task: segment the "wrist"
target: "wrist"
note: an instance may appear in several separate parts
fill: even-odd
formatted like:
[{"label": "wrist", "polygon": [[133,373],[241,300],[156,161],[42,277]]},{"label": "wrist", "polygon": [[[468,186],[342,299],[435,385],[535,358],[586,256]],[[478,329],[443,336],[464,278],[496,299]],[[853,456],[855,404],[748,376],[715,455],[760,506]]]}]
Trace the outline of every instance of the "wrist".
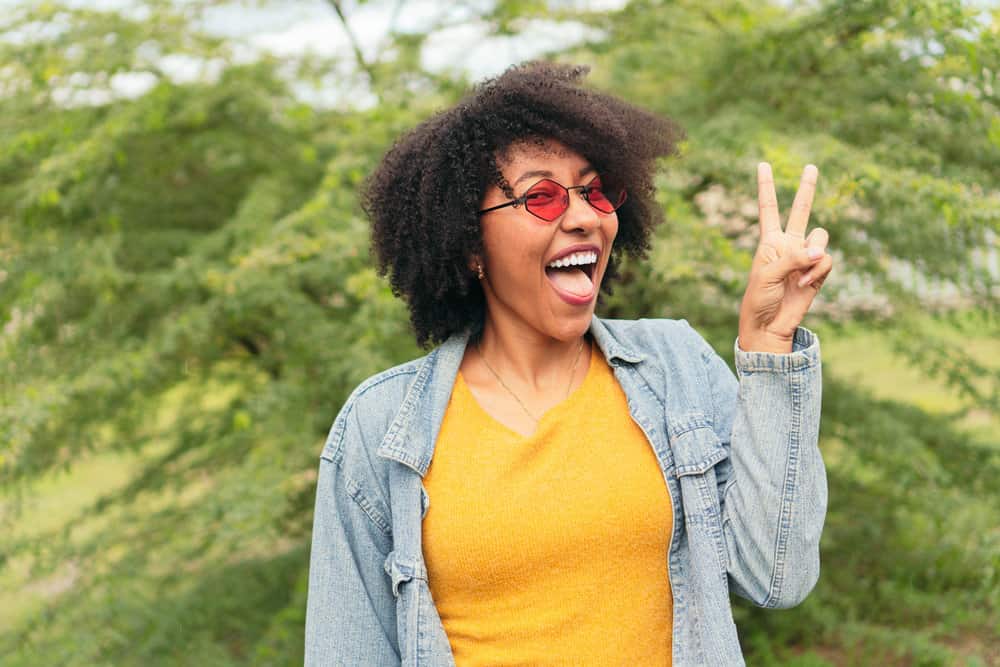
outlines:
[{"label": "wrist", "polygon": [[752,331],[744,332],[740,331],[738,335],[737,342],[739,350],[747,352],[762,352],[780,354],[790,354],[793,349],[793,335],[785,336],[766,331]]}]

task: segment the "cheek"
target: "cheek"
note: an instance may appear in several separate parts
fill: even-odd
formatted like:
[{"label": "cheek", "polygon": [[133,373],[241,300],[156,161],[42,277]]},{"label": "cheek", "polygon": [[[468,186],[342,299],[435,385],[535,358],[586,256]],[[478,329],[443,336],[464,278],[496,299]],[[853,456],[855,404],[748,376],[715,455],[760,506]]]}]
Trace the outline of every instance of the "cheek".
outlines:
[{"label": "cheek", "polygon": [[488,229],[484,231],[483,241],[487,262],[494,267],[494,271],[513,272],[518,279],[527,277],[526,267],[539,264],[548,244],[546,238],[533,229],[511,225],[505,230]]},{"label": "cheek", "polygon": [[608,250],[605,254],[601,261],[602,269],[606,269],[608,263],[611,255],[611,251],[619,230],[619,224],[617,214],[611,214],[602,222],[601,232],[605,241],[605,246]]},{"label": "cheek", "polygon": [[604,238],[604,244],[609,252],[605,255],[610,257],[610,252],[617,237],[619,229],[619,222],[616,214],[612,214],[602,222],[601,233]]}]

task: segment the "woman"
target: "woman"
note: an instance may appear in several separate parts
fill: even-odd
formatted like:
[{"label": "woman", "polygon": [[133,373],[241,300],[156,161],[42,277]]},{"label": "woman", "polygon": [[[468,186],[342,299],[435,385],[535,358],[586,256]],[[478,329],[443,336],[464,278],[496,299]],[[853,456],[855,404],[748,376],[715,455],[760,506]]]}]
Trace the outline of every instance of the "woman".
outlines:
[{"label": "woman", "polygon": [[388,152],[364,192],[380,269],[408,304],[417,340],[441,344],[428,355],[371,377],[353,392],[334,423],[320,459],[306,625],[306,663],[310,665],[640,665],[743,665],[729,601],[730,589],[764,607],[794,606],[809,593],[818,578],[818,545],[826,508],[825,470],[817,446],[820,398],[819,344],[815,336],[798,325],[832,266],[822,229],[805,235],[817,170],[807,166],[786,227],[782,231],[770,168],[759,165],[761,242],[752,264],[734,348],[739,379],[685,320],[614,321],[594,317],[597,295],[610,287],[620,255],[643,256],[660,212],[652,197],[654,160],[673,152],[677,133],[671,122],[579,85],[586,69],[531,63],[480,85],[468,98],[415,128]]}]

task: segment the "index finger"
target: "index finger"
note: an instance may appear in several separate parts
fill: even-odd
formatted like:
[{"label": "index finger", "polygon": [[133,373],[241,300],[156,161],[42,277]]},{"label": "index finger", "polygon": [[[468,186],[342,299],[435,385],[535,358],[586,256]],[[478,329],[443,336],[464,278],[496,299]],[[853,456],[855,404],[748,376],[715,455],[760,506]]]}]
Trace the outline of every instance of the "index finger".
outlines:
[{"label": "index finger", "polygon": [[759,216],[761,237],[781,231],[778,205],[772,171],[770,165],[762,161],[758,166],[757,174],[758,182],[758,196]]}]

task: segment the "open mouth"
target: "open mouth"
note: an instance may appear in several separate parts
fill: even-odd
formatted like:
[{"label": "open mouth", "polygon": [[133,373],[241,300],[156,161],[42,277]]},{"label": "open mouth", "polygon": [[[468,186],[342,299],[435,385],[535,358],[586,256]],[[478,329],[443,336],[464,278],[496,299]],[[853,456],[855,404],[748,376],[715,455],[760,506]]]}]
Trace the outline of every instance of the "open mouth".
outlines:
[{"label": "open mouth", "polygon": [[594,277],[598,256],[598,252],[587,250],[574,253],[554,261],[545,267],[545,271],[550,281],[559,289],[577,297],[590,297],[594,291]]}]

